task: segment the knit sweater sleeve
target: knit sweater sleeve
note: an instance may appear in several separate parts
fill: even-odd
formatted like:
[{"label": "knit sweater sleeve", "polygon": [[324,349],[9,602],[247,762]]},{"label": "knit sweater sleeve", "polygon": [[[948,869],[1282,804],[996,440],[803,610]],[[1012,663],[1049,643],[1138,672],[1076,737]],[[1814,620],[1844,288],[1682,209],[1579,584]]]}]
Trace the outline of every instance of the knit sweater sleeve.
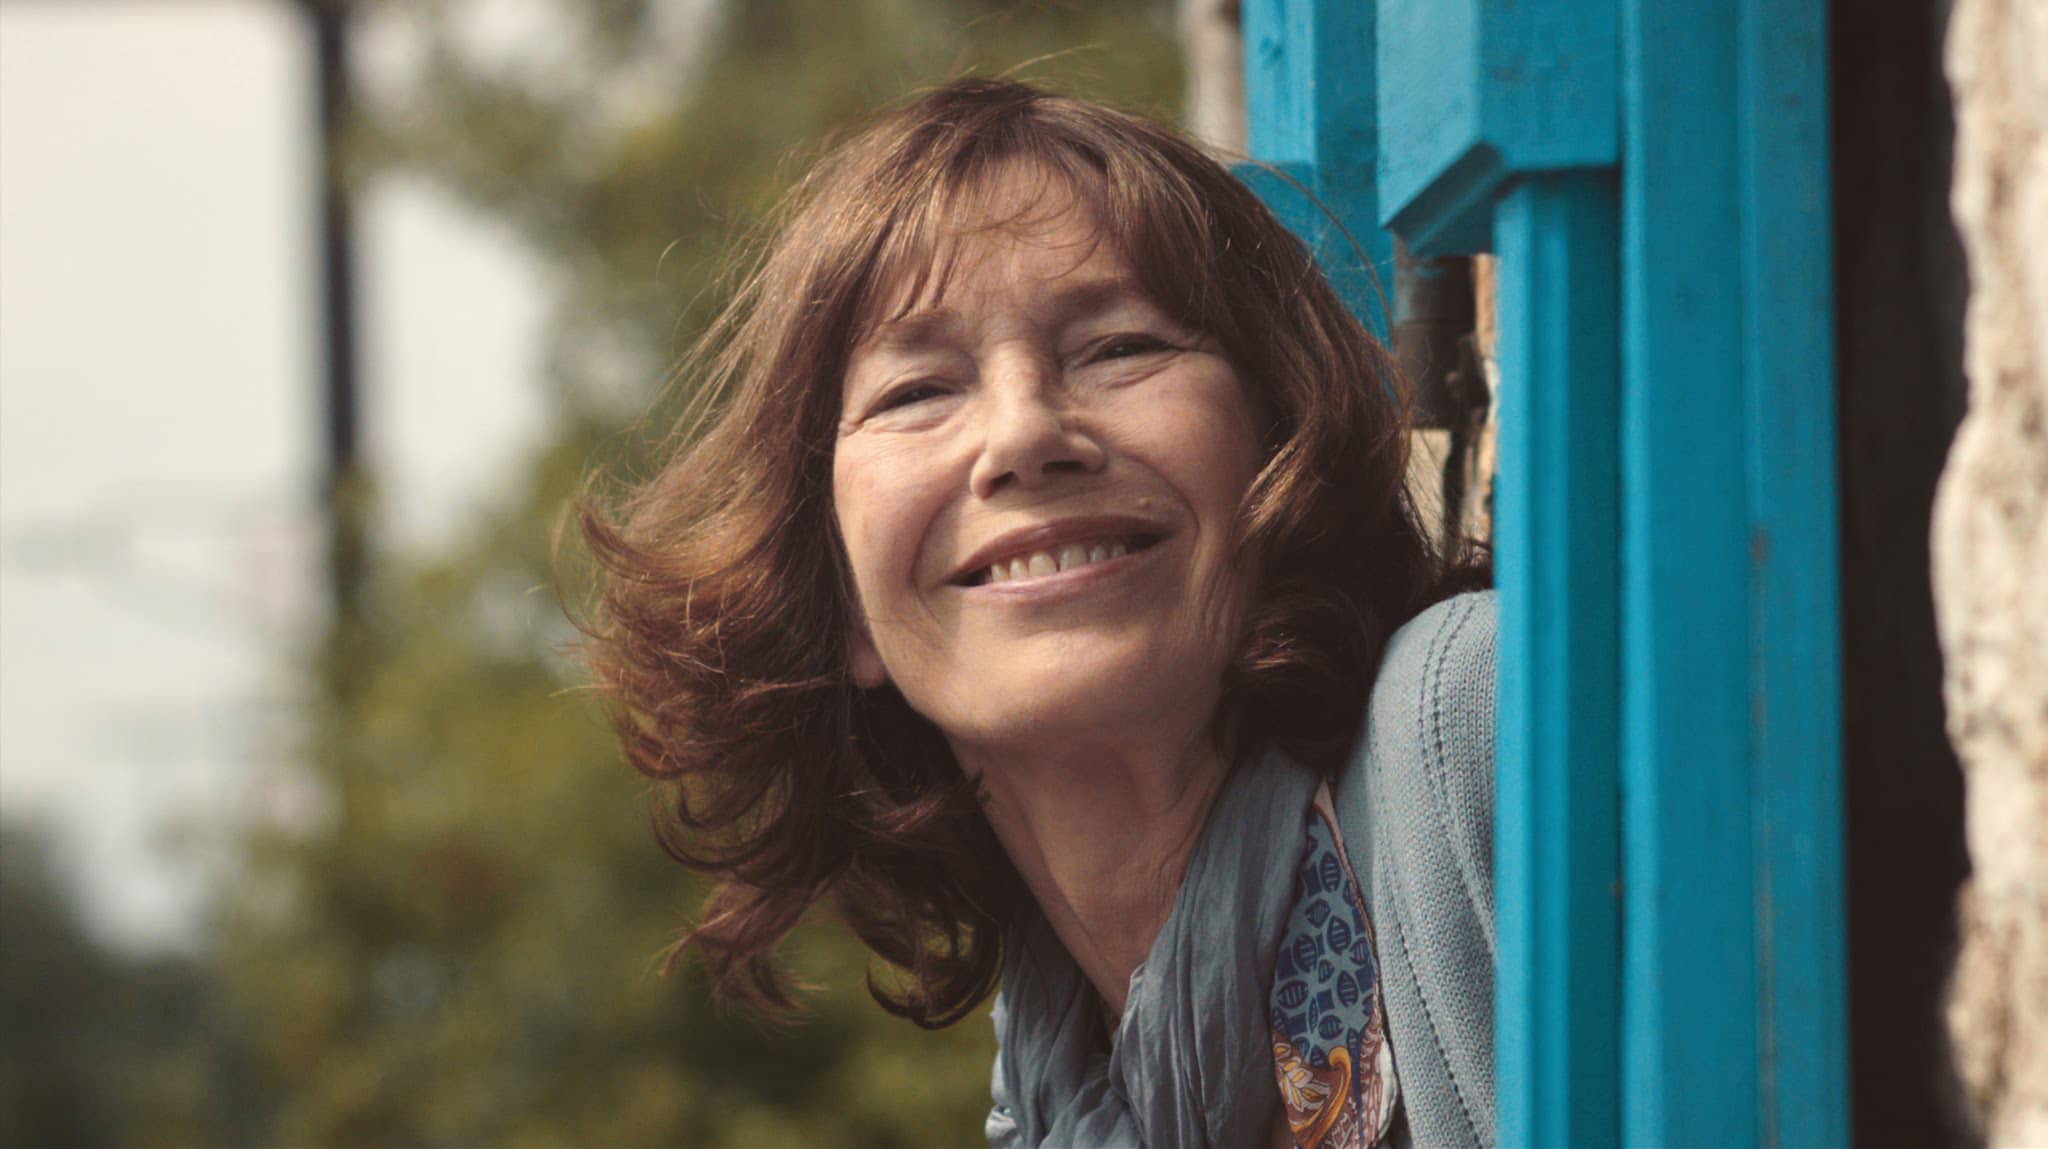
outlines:
[{"label": "knit sweater sleeve", "polygon": [[1496,623],[1494,595],[1477,592],[1438,603],[1402,628],[1390,642],[1373,689],[1364,736],[1339,785],[1335,801],[1347,838],[1364,841],[1376,948],[1403,1109],[1414,1145],[1490,1147],[1495,1141],[1495,1085],[1493,1059],[1493,979],[1496,960],[1492,849]]}]

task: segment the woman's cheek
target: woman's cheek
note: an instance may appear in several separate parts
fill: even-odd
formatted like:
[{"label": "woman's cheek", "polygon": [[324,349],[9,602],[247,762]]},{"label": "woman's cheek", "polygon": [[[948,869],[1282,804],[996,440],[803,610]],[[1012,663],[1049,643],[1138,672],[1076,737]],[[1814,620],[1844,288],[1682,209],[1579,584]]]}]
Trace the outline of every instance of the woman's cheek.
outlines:
[{"label": "woman's cheek", "polygon": [[920,542],[928,528],[912,479],[888,457],[863,459],[845,469],[836,477],[835,494],[840,514],[840,523],[856,585],[871,618],[894,598],[917,585],[917,564]]}]

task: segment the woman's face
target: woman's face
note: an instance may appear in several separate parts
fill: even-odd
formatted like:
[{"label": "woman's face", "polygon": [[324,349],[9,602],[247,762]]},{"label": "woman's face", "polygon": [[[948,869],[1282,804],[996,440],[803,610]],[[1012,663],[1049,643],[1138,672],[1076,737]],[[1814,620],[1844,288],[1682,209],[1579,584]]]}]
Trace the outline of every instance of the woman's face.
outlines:
[{"label": "woman's face", "polygon": [[836,511],[858,597],[851,644],[855,680],[865,687],[890,681],[960,749],[1028,749],[1036,740],[1099,737],[1194,736],[1206,728],[1235,642],[1245,589],[1235,554],[1235,515],[1259,464],[1252,417],[1234,368],[1202,334],[1179,328],[1137,288],[1121,255],[1099,237],[1092,209],[1057,179],[1019,165],[998,179],[987,198],[988,219],[962,229],[942,296],[912,300],[852,351],[843,389],[832,480]]}]

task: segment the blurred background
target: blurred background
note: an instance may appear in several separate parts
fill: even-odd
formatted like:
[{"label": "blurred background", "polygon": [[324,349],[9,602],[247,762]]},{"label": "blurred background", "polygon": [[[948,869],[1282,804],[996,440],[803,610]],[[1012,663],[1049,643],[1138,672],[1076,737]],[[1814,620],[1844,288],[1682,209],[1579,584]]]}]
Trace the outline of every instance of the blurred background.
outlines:
[{"label": "blurred background", "polygon": [[717,308],[727,242],[768,206],[824,132],[911,89],[965,71],[1005,70],[1171,117],[1182,114],[1199,45],[1187,0],[363,0],[0,0],[0,1145],[898,1145],[978,1142],[993,1040],[983,1017],[934,1035],[888,1018],[866,998],[864,953],[828,922],[804,928],[789,957],[822,990],[808,1019],[781,1030],[713,1010],[693,964],[664,979],[657,967],[700,891],[653,843],[646,784],[625,767],[564,646],[550,535],[566,502],[592,469],[637,473],[675,395],[666,371]]}]

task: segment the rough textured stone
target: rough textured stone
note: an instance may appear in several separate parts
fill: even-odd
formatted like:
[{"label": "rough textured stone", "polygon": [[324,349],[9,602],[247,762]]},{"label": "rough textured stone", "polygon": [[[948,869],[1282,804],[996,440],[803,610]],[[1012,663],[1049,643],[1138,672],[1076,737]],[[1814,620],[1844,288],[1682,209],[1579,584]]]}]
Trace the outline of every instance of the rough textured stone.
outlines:
[{"label": "rough textured stone", "polygon": [[1958,905],[1963,939],[1948,1013],[1959,1071],[1994,1146],[2048,1145],[2048,357],[2048,39],[2048,7],[2037,0],[1959,0],[1952,14],[1946,57],[1958,115],[1953,210],[1969,257],[1971,290],[1965,334],[1970,403],[1942,479],[1933,522],[1934,584],[1944,656],[1949,729],[1967,779],[1966,831],[1974,874]]}]

